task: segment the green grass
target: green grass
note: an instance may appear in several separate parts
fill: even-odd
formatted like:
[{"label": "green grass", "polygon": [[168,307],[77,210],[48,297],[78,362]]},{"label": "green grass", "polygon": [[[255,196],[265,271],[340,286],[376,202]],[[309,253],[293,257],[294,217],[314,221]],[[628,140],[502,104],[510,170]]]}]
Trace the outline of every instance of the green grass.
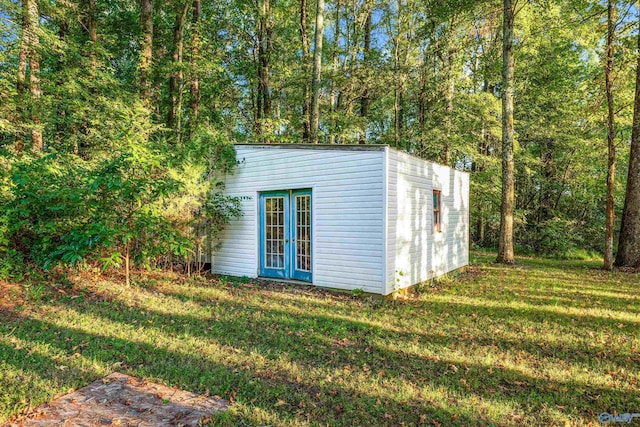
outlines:
[{"label": "green grass", "polygon": [[520,258],[516,267],[495,266],[493,254],[474,253],[474,266],[467,272],[434,288],[426,287],[417,298],[402,301],[323,291],[301,286],[261,286],[248,280],[190,281],[166,274],[147,278],[130,289],[103,278],[73,289],[51,286],[46,295],[30,295],[17,314],[0,322],[0,421],[114,371],[118,371],[199,393],[222,396],[233,403],[229,412],[213,419],[219,425],[599,425],[597,418],[602,411],[640,412],[640,278],[638,274],[608,273],[598,270],[599,262]]}]

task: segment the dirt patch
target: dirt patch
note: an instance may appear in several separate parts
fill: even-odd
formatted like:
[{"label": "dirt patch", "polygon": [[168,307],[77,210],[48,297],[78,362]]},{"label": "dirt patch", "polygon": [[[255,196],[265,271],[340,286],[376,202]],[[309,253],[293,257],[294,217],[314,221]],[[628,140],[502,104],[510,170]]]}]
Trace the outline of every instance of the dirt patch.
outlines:
[{"label": "dirt patch", "polygon": [[22,287],[16,284],[8,283],[0,280],[0,317],[8,317],[13,315],[15,307],[23,304],[23,292]]},{"label": "dirt patch", "polygon": [[96,381],[77,391],[63,396],[49,403],[36,408],[28,415],[4,426],[14,427],[84,426],[89,427],[100,426],[141,427],[164,426],[198,426],[214,413],[226,410],[229,403],[219,398],[207,397],[149,382],[118,373],[114,373],[104,378]]}]

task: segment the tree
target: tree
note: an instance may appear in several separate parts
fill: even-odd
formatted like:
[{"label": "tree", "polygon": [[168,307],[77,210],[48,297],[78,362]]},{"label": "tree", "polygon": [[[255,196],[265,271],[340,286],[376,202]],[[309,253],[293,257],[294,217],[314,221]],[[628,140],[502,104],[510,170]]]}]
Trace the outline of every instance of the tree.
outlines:
[{"label": "tree", "polygon": [[612,87],[613,83],[613,47],[615,32],[615,7],[612,0],[608,0],[607,15],[607,31],[606,54],[605,79],[605,85],[607,104],[607,143],[608,151],[607,174],[606,209],[606,232],[605,243],[604,264],[603,268],[606,270],[612,270],[613,266],[613,253],[614,231],[615,209],[614,192],[615,188],[615,169],[616,159],[614,111],[613,91]]},{"label": "tree", "polygon": [[[0,50],[0,156],[10,152],[9,162],[26,162],[33,146],[38,148],[38,131],[49,152],[65,153],[90,171],[123,147],[122,132],[133,125],[170,157],[183,150],[205,159],[207,146],[216,141],[271,142],[387,143],[423,158],[463,168],[471,173],[472,239],[476,245],[505,248],[512,259],[513,246],[537,253],[565,255],[578,249],[603,253],[607,220],[605,212],[607,161],[607,104],[605,94],[605,54],[597,54],[605,44],[606,2],[587,1],[527,2],[511,0],[503,17],[503,2],[394,0],[390,2],[330,0],[318,9],[317,0],[278,2],[268,0],[219,2],[208,0],[138,1],[133,9],[123,3],[88,0],[57,2],[2,0],[7,19],[0,19],[0,37],[7,41]],[[611,90],[615,103],[615,142],[631,140],[636,57],[631,54],[637,42],[637,24],[629,25],[630,12],[637,10],[628,2],[612,3],[618,18],[614,40]],[[635,154],[631,155],[627,198],[622,185],[615,189],[614,200],[625,200],[627,213],[634,203]],[[631,214],[623,214],[619,258],[637,253],[637,245],[625,250]],[[628,155],[638,151],[635,144],[630,151],[618,149],[616,162],[625,169]],[[317,123],[315,138],[311,138],[313,93]],[[511,55],[501,56],[503,42],[510,42]],[[315,24],[319,11],[323,19],[323,31]],[[517,123],[517,142],[513,133],[513,120]]]},{"label": "tree", "polygon": [[313,73],[312,88],[311,116],[310,120],[311,124],[311,129],[310,134],[312,143],[317,144],[319,141],[318,131],[319,127],[319,96],[321,75],[322,59],[322,48],[324,28],[324,0],[317,0],[316,21],[314,43]]},{"label": "tree", "polygon": [[[42,95],[40,81],[40,46],[38,30],[40,15],[37,0],[23,0],[22,7],[22,31],[20,43],[19,61],[17,79],[17,86],[18,94],[23,95],[26,89],[26,78],[27,64],[29,71],[29,86],[30,98],[29,103],[31,111],[29,128],[31,128],[31,146],[33,151],[42,151],[43,147],[43,135],[40,126],[39,107],[39,102]],[[24,145],[22,134],[18,133],[16,144],[16,149],[19,153],[22,152]],[[21,101],[18,102],[18,115],[24,117],[23,105]]]},{"label": "tree", "polygon": [[[363,120],[363,129],[360,135],[359,142],[361,144],[366,144],[367,120],[369,109],[370,98],[369,89],[365,83],[360,100],[360,115]],[[364,42],[363,57],[365,66],[368,66],[367,61],[370,60],[371,42],[372,20],[372,9],[367,14],[364,32]]]},{"label": "tree", "polygon": [[640,30],[638,36],[638,49],[637,53],[633,123],[628,174],[626,192],[619,240],[618,251],[616,256],[615,265],[627,267],[640,267]]},{"label": "tree", "polygon": [[190,129],[192,133],[197,128],[200,110],[200,84],[198,66],[198,57],[200,53],[200,31],[199,24],[201,12],[201,0],[193,0],[192,26],[191,49],[191,58],[190,97],[190,107],[191,111],[190,124]]},{"label": "tree", "polygon": [[[22,4],[21,21],[21,32],[19,56],[17,71],[17,92],[20,99],[16,102],[17,116],[23,121],[25,121],[23,108],[26,86],[26,73],[29,56],[30,37],[31,27],[31,21],[29,15],[29,0],[23,0]],[[22,131],[18,131],[16,135],[16,152],[22,153],[24,146],[24,139]]]},{"label": "tree", "polygon": [[334,25],[333,36],[333,44],[331,52],[332,60],[331,64],[332,70],[332,74],[330,86],[330,113],[331,119],[329,141],[330,145],[336,143],[336,115],[338,96],[338,86],[336,83],[338,67],[339,67],[339,56],[340,26],[342,4],[341,0],[336,0],[335,5]]},{"label": "tree", "polygon": [[184,0],[184,3],[177,2],[176,13],[174,28],[173,43],[172,68],[169,83],[169,98],[170,104],[167,122],[168,128],[175,128],[175,134],[176,142],[180,142],[181,138],[183,86],[183,77],[184,79],[183,64],[184,29],[189,5],[189,0]]},{"label": "tree", "polygon": [[270,0],[260,0],[259,5],[260,9],[259,14],[257,34],[257,46],[258,56],[257,60],[258,76],[258,80],[256,110],[256,132],[261,142],[264,142],[263,133],[270,131],[269,125],[265,130],[266,121],[271,115],[270,69],[271,55],[273,43],[272,36],[271,13]]},{"label": "tree", "polygon": [[503,7],[503,54],[502,77],[502,195],[499,243],[497,262],[511,264],[515,262],[513,246],[513,224],[515,191],[514,168],[514,132],[513,123],[514,95],[513,90],[514,78],[513,34],[515,9],[512,0],[504,0]]},{"label": "tree", "polygon": [[[455,80],[456,82],[455,66],[457,47],[455,44],[456,41],[452,34],[447,39],[445,52],[446,58],[443,62],[445,63],[445,82],[446,86],[445,93],[446,104],[445,129],[445,138],[441,156],[442,163],[449,166],[451,157],[451,139],[453,135],[454,98],[455,94]],[[450,33],[454,31],[456,23],[456,17],[454,14],[450,21],[449,27]]]},{"label": "tree", "polygon": [[90,44],[90,50],[89,54],[90,58],[90,68],[92,73],[95,73],[97,65],[96,49],[97,39],[97,30],[96,7],[96,0],[83,0],[83,5],[86,9],[84,18],[86,22],[83,25],[83,30],[86,31],[89,36]]},{"label": "tree", "polygon": [[303,96],[302,114],[303,126],[302,138],[304,142],[310,142],[310,107],[311,103],[310,96],[310,90],[308,82],[310,47],[309,38],[307,30],[307,21],[308,17],[307,0],[300,0],[300,29],[302,52],[302,62]]},{"label": "tree", "polygon": [[152,50],[153,42],[153,5],[152,0],[140,0],[140,22],[142,31],[140,47],[140,57],[139,70],[140,76],[141,98],[145,107],[151,108],[151,89],[152,85],[151,78],[151,74],[153,54]]}]

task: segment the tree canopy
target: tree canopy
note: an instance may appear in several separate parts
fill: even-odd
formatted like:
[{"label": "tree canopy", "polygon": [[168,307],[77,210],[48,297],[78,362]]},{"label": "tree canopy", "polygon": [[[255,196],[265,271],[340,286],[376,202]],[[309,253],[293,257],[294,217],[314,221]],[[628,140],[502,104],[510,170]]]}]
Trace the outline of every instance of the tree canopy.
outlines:
[{"label": "tree canopy", "polygon": [[[219,2],[204,0],[70,0],[0,0],[0,205],[0,249],[13,266],[20,260],[46,264],[94,259],[108,265],[126,262],[157,263],[194,256],[203,231],[195,232],[196,224],[221,223],[238,214],[236,202],[222,199],[221,177],[233,168],[232,142],[361,144],[384,143],[413,154],[472,172],[472,240],[477,246],[497,247],[500,231],[502,132],[501,99],[505,90],[513,90],[514,213],[513,226],[516,251],[561,255],[604,251],[607,161],[607,4],[599,1],[513,1],[513,88],[504,88],[502,75],[503,3],[498,1],[332,0],[263,0]],[[631,142],[637,54],[638,10],[634,2],[612,2],[610,83],[615,131],[610,137],[618,152],[612,190],[614,212],[623,213]]]}]

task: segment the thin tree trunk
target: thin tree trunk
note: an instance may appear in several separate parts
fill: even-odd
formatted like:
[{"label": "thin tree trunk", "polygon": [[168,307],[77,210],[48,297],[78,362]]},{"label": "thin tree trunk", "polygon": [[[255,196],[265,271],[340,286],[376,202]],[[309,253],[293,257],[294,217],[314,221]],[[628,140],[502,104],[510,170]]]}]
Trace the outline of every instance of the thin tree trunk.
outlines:
[{"label": "thin tree trunk", "polygon": [[484,209],[480,207],[480,210],[478,218],[478,229],[477,233],[478,237],[478,243],[480,246],[484,246],[485,236],[485,229],[486,229],[484,217]]},{"label": "thin tree trunk", "polygon": [[394,143],[396,148],[400,147],[403,135],[403,125],[404,117],[403,119],[404,84],[404,77],[400,69],[400,38],[401,31],[399,27],[397,39],[395,42],[394,57],[394,68],[395,82],[396,84],[394,90]]},{"label": "thin tree trunk", "polygon": [[419,79],[419,84],[418,107],[418,125],[421,133],[424,131],[426,122],[426,103],[427,95],[426,74],[423,66],[420,72]]},{"label": "thin tree trunk", "polygon": [[613,39],[615,34],[614,11],[614,7],[613,0],[608,0],[607,24],[607,43],[606,56],[605,85],[608,111],[607,120],[607,126],[608,130],[607,139],[608,146],[607,179],[606,210],[606,229],[604,263],[603,268],[606,270],[612,270],[613,266],[614,223],[615,218],[614,205],[615,169],[616,154],[615,149],[614,106],[612,86],[613,60]]},{"label": "thin tree trunk", "polygon": [[[89,68],[90,79],[93,81],[96,77],[97,65],[97,13],[95,0],[82,0],[80,13],[78,19],[81,24],[83,32],[88,36],[90,42],[88,46]],[[89,126],[86,117],[83,118],[78,131],[78,127],[75,122],[72,124],[73,146],[73,152],[77,155],[86,156],[85,148],[86,144]],[[96,88],[90,85],[89,90],[90,97],[94,96],[96,92]],[[77,139],[79,132],[82,136],[82,140]]]},{"label": "thin tree trunk", "polygon": [[315,32],[314,53],[313,70],[312,93],[311,118],[311,140],[316,145],[319,141],[318,128],[319,130],[319,91],[321,76],[322,54],[322,49],[324,26],[324,0],[317,0],[316,23]]},{"label": "thin tree trunk", "polygon": [[258,38],[258,43],[256,47],[257,55],[254,55],[254,60],[257,70],[257,74],[258,82],[255,95],[254,120],[255,131],[259,142],[264,142],[263,135],[263,109],[262,105],[263,99],[262,91],[263,79],[262,74],[263,70],[261,66],[260,55],[260,43],[261,35]]},{"label": "thin tree trunk", "polygon": [[258,71],[257,112],[257,127],[260,141],[265,142],[263,134],[269,131],[265,126],[264,120],[269,118],[271,113],[270,82],[269,83],[271,44],[271,25],[269,21],[270,17],[270,4],[269,0],[261,0],[260,7],[258,25]]},{"label": "thin tree trunk", "polygon": [[[66,137],[68,137],[67,130],[67,110],[64,100],[64,96],[60,91],[55,94],[56,101],[55,110],[56,108],[55,129],[55,138],[59,146],[63,145]],[[63,86],[66,80],[66,76],[61,73],[66,69],[67,65],[66,55],[59,55],[56,59],[56,73],[57,77],[56,82],[58,86]],[[58,37],[60,45],[64,46],[68,43],[69,29],[69,24],[63,15],[58,22]],[[77,155],[77,149],[78,143],[76,139],[71,138],[72,144],[72,152]]]},{"label": "thin tree trunk", "polygon": [[402,48],[401,44],[404,33],[403,22],[404,6],[402,2],[398,2],[397,32],[395,40],[393,40],[394,46],[394,61],[393,65],[395,86],[394,87],[394,144],[396,148],[400,148],[403,140],[404,116],[404,94],[405,74],[402,68],[406,62],[406,56],[404,61],[402,61]]},{"label": "thin tree trunk", "polygon": [[450,164],[450,145],[453,132],[453,119],[454,105],[455,83],[454,63],[455,61],[455,46],[449,41],[447,52],[447,76],[445,96],[447,103],[445,118],[445,138],[444,145],[441,156],[443,162],[446,166]]},{"label": "thin tree trunk", "polygon": [[128,241],[125,245],[125,283],[127,287],[130,287],[130,244]]},{"label": "thin tree trunk", "polygon": [[540,142],[540,163],[542,167],[542,176],[539,193],[540,197],[538,211],[538,224],[542,223],[552,218],[552,202],[554,195],[550,188],[553,181],[557,181],[554,177],[558,167],[554,161],[553,154],[555,150],[555,141],[550,138]]},{"label": "thin tree trunk", "polygon": [[185,0],[176,11],[176,17],[174,27],[173,44],[172,67],[171,75],[169,81],[169,96],[170,104],[167,121],[168,128],[175,128],[176,142],[180,142],[181,122],[183,71],[182,67],[183,63],[184,27],[189,5],[189,1]]},{"label": "thin tree trunk", "polygon": [[338,66],[338,53],[340,34],[340,20],[341,0],[336,0],[335,9],[336,7],[335,16],[334,41],[332,52],[332,74],[330,93],[330,110],[332,119],[332,126],[329,133],[329,143],[333,145],[336,141],[336,137],[335,135],[337,127],[337,121],[335,117],[336,111],[337,111],[338,97],[336,93],[337,89],[335,78],[337,74]]},{"label": "thin tree trunk", "polygon": [[97,44],[97,28],[96,9],[96,5],[95,0],[88,0],[88,31],[91,43],[90,58],[90,68],[93,73],[95,73],[97,66],[96,46]]},{"label": "thin tree trunk", "polygon": [[[635,91],[633,123],[628,175],[627,184],[617,256],[615,262],[617,266],[633,267],[640,268],[640,30],[639,28],[638,39],[638,46],[636,72],[636,87]],[[640,25],[640,16],[638,21]]]},{"label": "thin tree trunk", "polygon": [[153,7],[152,0],[140,0],[140,17],[142,33],[141,42],[141,48],[139,68],[140,76],[141,98],[143,104],[146,108],[150,108],[151,104],[151,75],[153,35]]},{"label": "thin tree trunk", "polygon": [[514,67],[513,44],[514,7],[511,0],[503,0],[503,49],[502,82],[503,89],[502,98],[502,194],[500,230],[497,262],[511,264],[515,262],[513,246],[513,221],[515,194],[514,165],[514,127],[513,123],[514,95]]},{"label": "thin tree trunk", "polygon": [[404,126],[404,84],[403,77],[397,76],[396,78],[398,83],[394,91],[394,139],[395,147],[398,148],[400,147],[403,139]]},{"label": "thin tree trunk", "polygon": [[40,126],[39,112],[40,108],[39,103],[41,97],[40,74],[40,64],[39,37],[37,29],[39,20],[39,13],[37,0],[31,0],[29,3],[29,18],[30,22],[29,63],[30,67],[29,80],[32,105],[31,112],[32,123],[33,127],[31,132],[32,148],[33,151],[40,152],[43,150],[43,138]]},{"label": "thin tree trunk", "polygon": [[[359,144],[365,144],[366,142],[367,118],[368,116],[370,96],[367,82],[365,82],[360,101],[360,115],[363,120],[363,127],[359,139]],[[363,57],[365,70],[369,67],[368,60],[370,55],[371,43],[372,17],[372,10],[370,10],[367,15],[365,24]]]},{"label": "thin tree trunk", "polygon": [[190,107],[191,111],[190,124],[190,131],[193,132],[197,127],[199,117],[200,97],[199,72],[198,67],[198,58],[200,51],[200,36],[199,23],[201,12],[201,0],[194,0],[193,4],[192,25],[193,23],[191,43],[192,44],[191,63],[190,94]]},{"label": "thin tree trunk", "polygon": [[[23,124],[26,118],[23,106],[25,101],[26,79],[26,72],[29,53],[30,35],[31,29],[29,15],[29,2],[34,0],[23,0],[22,5],[22,13],[21,34],[19,52],[19,59],[17,77],[17,88],[18,100],[16,103],[17,120]],[[24,151],[24,131],[20,127],[16,135],[16,150],[19,155]]]},{"label": "thin tree trunk", "polygon": [[300,0],[300,31],[302,47],[302,64],[303,88],[303,104],[302,108],[303,122],[303,141],[307,143],[310,142],[310,88],[308,76],[309,76],[309,68],[310,48],[309,37],[307,31],[307,23],[308,13],[306,0]]}]

